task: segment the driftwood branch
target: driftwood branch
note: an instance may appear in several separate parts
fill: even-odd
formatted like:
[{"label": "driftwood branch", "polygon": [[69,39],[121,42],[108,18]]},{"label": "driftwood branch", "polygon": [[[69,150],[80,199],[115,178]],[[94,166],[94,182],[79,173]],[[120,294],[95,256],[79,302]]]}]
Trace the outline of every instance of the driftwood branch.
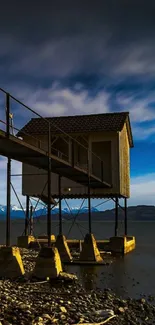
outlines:
[{"label": "driftwood branch", "polygon": [[72,324],[75,325],[103,325],[107,323],[112,319],[117,316],[115,315],[113,315],[111,316],[105,320],[101,322],[97,323],[82,323]]}]

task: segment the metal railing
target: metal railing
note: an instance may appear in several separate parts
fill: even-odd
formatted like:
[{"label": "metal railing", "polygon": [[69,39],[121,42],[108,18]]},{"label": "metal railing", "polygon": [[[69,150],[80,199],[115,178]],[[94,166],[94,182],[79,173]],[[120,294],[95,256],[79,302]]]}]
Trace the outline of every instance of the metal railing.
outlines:
[{"label": "metal railing", "polygon": [[[104,162],[93,152],[89,148],[85,146],[76,139],[64,131],[47,118],[41,115],[4,90],[4,89],[0,88],[0,92],[2,92],[5,96],[5,102],[6,108],[4,120],[0,119],[0,123],[5,124],[5,131],[8,137],[11,134],[10,129],[11,128],[17,132],[14,136],[22,141],[25,136],[25,142],[27,142],[38,148],[39,148],[46,152],[49,156],[53,155],[66,162],[66,161],[70,163],[72,167],[77,167],[90,175],[97,177],[100,181],[104,182]],[[47,125],[47,132],[46,136],[48,141],[44,141],[39,137],[37,135],[37,130],[36,132],[36,136],[22,130],[22,138],[18,136],[18,132],[23,128],[21,127],[16,127],[10,123],[10,114],[14,112],[12,112],[12,101],[17,105],[22,106],[22,110],[18,110],[17,116],[22,116],[21,111],[23,114],[23,109],[26,108],[26,115],[28,111],[37,118],[42,119]],[[56,133],[58,133],[62,136],[63,135],[68,138],[68,152],[63,152],[56,148],[51,145],[51,136],[54,136],[54,128]],[[24,116],[24,125],[26,124],[25,121],[27,116]],[[70,145],[71,143],[71,153],[70,150]],[[28,138],[26,141],[26,136]],[[28,120],[30,120],[30,116]]]}]

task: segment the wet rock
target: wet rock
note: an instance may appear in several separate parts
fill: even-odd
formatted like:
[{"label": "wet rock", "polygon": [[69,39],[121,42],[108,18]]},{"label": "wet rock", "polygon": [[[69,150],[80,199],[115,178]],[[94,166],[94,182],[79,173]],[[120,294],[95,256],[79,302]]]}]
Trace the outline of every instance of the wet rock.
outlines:
[{"label": "wet rock", "polygon": [[64,306],[60,306],[60,309],[62,313],[67,313],[67,311],[65,307]]},{"label": "wet rock", "polygon": [[42,315],[43,319],[52,321],[53,319],[50,315],[46,314],[44,314]]},{"label": "wet rock", "polygon": [[154,297],[150,295],[148,297],[148,301],[151,302],[153,302],[155,299],[155,297]]},{"label": "wet rock", "polygon": [[39,283],[31,282],[28,275],[32,270],[34,264],[38,253],[31,250],[24,250],[20,253],[24,258],[24,264],[27,274],[25,281],[12,282],[8,280],[0,280],[0,325],[46,325],[53,324],[60,325],[84,323],[93,323],[101,321],[110,314],[103,314],[102,311],[110,310],[118,316],[111,320],[109,324],[114,325],[123,325],[152,324],[155,319],[155,307],[153,298],[149,297],[148,300],[143,294],[139,300],[129,298],[123,299],[119,297],[109,288],[103,291],[99,290],[99,289],[86,291],[82,286],[80,281],[70,281],[72,282],[60,281],[58,284],[49,282]]},{"label": "wet rock", "polygon": [[70,282],[78,280],[77,276],[74,274],[72,274],[64,272],[60,272],[59,277],[59,279]]},{"label": "wet rock", "polygon": [[119,313],[124,313],[125,311],[126,310],[122,307],[119,307],[118,310]]},{"label": "wet rock", "polygon": [[139,301],[143,304],[147,303],[145,302],[147,301],[143,298]]}]

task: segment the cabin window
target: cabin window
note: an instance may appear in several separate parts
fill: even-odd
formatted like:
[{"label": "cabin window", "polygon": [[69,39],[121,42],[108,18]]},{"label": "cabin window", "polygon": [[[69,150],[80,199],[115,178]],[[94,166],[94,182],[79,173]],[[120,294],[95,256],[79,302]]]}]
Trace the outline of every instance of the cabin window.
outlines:
[{"label": "cabin window", "polygon": [[54,140],[51,146],[51,152],[54,156],[55,155],[61,159],[68,161],[69,159],[69,144],[66,139],[62,137],[58,137],[55,141]]}]

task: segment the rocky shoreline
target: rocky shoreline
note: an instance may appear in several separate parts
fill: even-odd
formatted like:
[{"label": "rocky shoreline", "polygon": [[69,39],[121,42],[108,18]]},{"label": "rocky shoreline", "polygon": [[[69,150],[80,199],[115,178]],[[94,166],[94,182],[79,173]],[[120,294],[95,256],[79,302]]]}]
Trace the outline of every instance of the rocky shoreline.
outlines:
[{"label": "rocky shoreline", "polygon": [[17,281],[3,280],[0,281],[0,325],[33,325],[54,324],[58,325],[81,324],[90,324],[102,323],[106,318],[106,314],[117,316],[108,321],[108,324],[115,325],[142,325],[146,324],[151,325],[155,324],[155,306],[153,296],[148,299],[141,298],[137,300],[129,298],[125,299],[118,297],[109,288],[103,291],[97,290],[86,291],[82,286],[79,280],[71,284],[66,284],[63,282],[53,283],[49,282],[35,283],[29,281],[27,276],[29,271],[30,273],[34,266],[35,258],[37,257],[38,253],[34,251],[21,250],[24,265],[26,272],[25,280],[21,279]]}]

